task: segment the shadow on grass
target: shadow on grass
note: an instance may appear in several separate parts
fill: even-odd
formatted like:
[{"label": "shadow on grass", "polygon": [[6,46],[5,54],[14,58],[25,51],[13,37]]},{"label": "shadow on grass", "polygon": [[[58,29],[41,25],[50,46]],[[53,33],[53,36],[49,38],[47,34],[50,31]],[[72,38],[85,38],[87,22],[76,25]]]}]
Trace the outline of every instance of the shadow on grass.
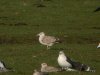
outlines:
[{"label": "shadow on grass", "polygon": [[[38,43],[38,38],[33,35],[26,34],[25,36],[25,34],[20,36],[16,36],[10,35],[12,36],[8,35],[0,35],[0,44],[5,43],[13,44],[16,43],[34,43],[32,44],[37,43]],[[87,44],[98,43],[98,41],[100,41],[98,37],[87,37],[75,36],[72,36],[68,37],[62,37],[60,38],[63,44],[69,44],[73,43],[80,44]],[[63,48],[59,48],[62,49],[63,51]],[[57,50],[59,50],[58,48]],[[56,49],[55,48],[55,50],[56,50]]]}]

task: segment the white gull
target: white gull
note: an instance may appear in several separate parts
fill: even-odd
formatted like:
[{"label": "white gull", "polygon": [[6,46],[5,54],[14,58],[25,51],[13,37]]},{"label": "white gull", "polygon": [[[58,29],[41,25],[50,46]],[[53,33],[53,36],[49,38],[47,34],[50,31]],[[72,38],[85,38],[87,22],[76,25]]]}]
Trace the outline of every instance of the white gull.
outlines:
[{"label": "white gull", "polygon": [[83,71],[88,71],[95,72],[95,70],[88,66],[79,62],[74,61],[72,60],[68,57],[66,57],[63,51],[60,51],[59,53],[58,60],[57,60],[60,67],[62,67],[62,69],[64,69],[68,71],[78,71],[76,70]]}]

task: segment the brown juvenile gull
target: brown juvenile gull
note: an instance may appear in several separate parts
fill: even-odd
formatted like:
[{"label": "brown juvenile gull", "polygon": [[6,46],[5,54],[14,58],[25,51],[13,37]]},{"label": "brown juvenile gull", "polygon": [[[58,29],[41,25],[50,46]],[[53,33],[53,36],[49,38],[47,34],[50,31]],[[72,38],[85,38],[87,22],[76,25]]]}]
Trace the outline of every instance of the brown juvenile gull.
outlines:
[{"label": "brown juvenile gull", "polygon": [[48,75],[48,73],[46,73],[38,71],[35,69],[33,75]]},{"label": "brown juvenile gull", "polygon": [[95,70],[87,65],[83,64],[82,63],[71,60],[68,56],[67,58],[62,50],[61,52],[60,50],[58,58],[58,63],[61,68],[62,66],[62,69],[66,69],[68,71],[78,71],[76,70],[83,71],[88,71],[95,72]]},{"label": "brown juvenile gull", "polygon": [[42,63],[41,66],[41,72],[57,72],[62,70],[60,69],[52,66],[48,66],[47,63]]},{"label": "brown juvenile gull", "polygon": [[49,49],[51,48],[49,47],[56,43],[59,43],[60,42],[59,39],[52,36],[46,36],[44,32],[39,32],[41,33],[37,34],[39,37],[39,41],[42,45],[46,45],[48,50]]}]

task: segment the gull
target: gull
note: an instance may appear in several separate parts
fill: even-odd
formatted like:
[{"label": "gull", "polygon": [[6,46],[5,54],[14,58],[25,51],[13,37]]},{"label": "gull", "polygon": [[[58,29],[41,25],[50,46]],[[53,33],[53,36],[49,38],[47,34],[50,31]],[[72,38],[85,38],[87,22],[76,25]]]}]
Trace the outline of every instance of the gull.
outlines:
[{"label": "gull", "polygon": [[61,41],[59,39],[52,36],[46,36],[44,32],[40,32],[40,33],[36,35],[39,36],[39,41],[42,45],[46,45],[48,50],[49,49],[51,48],[49,47],[56,43],[59,43]]},{"label": "gull", "polygon": [[98,44],[97,48],[100,48],[100,42],[99,45]]},{"label": "gull", "polygon": [[35,69],[33,75],[49,75],[46,73],[38,71]]},{"label": "gull", "polygon": [[57,58],[59,66],[63,68],[61,69],[64,69],[68,71],[79,71],[77,70],[82,71],[88,71],[95,72],[95,70],[88,66],[79,62],[74,61],[72,60],[68,57],[66,57],[64,52],[62,51],[59,52],[58,60]]},{"label": "gull", "polygon": [[48,66],[47,63],[42,63],[41,66],[41,72],[57,72],[62,70],[60,69],[52,66]]},{"label": "gull", "polygon": [[0,72],[5,72],[12,71],[14,70],[7,69],[5,66],[4,62],[2,61],[0,61]]}]

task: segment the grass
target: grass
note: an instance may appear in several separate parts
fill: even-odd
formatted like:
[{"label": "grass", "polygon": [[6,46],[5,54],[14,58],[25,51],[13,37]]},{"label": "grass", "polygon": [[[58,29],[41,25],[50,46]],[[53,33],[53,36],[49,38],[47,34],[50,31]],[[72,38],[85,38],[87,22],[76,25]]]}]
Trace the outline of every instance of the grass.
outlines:
[{"label": "grass", "polygon": [[[100,13],[98,12],[95,13],[93,12],[100,4],[98,0],[56,0],[46,1],[46,0],[42,3],[46,6],[44,7],[37,7],[38,1],[36,0],[2,0],[0,3],[0,60],[3,60],[8,67],[15,69],[15,72],[0,73],[0,75],[32,75],[34,69],[40,69],[40,64],[44,62],[48,63],[49,65],[58,66],[57,60],[58,54],[59,51],[62,50],[66,53],[65,54],[73,59],[89,65],[95,68],[96,72],[95,73],[87,72],[66,72],[50,73],[50,75],[99,75],[100,73],[99,71],[100,67],[100,50],[96,48],[96,47],[100,41],[100,35],[99,37],[100,31]],[[43,31],[47,33],[45,34],[52,35],[58,37],[63,41],[61,44],[57,44],[53,46],[50,50],[46,50],[46,47],[39,44],[37,36],[35,35],[40,32]]]}]

